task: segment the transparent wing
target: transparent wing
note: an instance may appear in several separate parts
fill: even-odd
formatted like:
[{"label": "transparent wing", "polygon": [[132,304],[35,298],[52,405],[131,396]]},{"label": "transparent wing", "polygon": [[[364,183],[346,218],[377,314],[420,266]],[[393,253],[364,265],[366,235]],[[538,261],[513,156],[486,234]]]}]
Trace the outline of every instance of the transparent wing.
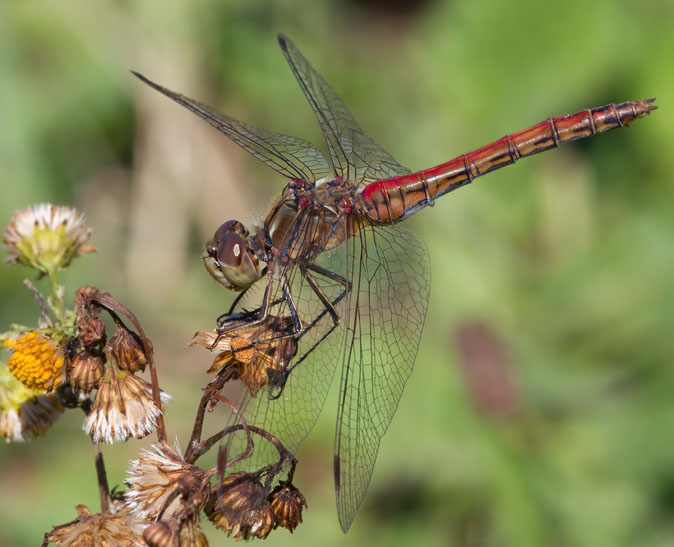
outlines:
[{"label": "transparent wing", "polygon": [[[254,396],[247,391],[243,392],[237,405],[247,423],[261,428],[277,437],[285,447],[293,453],[313,427],[322,409],[339,362],[344,337],[339,334],[343,327],[334,323],[328,313],[317,319],[325,307],[299,271],[299,266],[283,272],[278,268],[274,270],[270,300],[273,304],[269,309],[270,316],[289,317],[290,311],[281,289],[279,275],[283,273],[287,275],[293,301],[299,316],[304,323],[316,322],[300,339],[294,362],[307,355],[291,372],[280,397],[276,399],[270,398],[267,390],[263,388]],[[252,471],[278,461],[278,452],[271,444],[258,437],[254,437],[255,447],[253,455],[234,469]],[[317,274],[313,277],[325,296],[331,301],[336,301],[344,291],[344,284]],[[243,299],[237,311],[259,309],[267,279],[263,279]],[[239,431],[225,439],[228,457],[233,458],[247,447],[245,435]],[[231,424],[238,422],[233,416]]]},{"label": "transparent wing", "polygon": [[282,35],[278,35],[279,43],[289,64],[312,108],[319,122],[328,147],[335,174],[347,180],[353,181],[360,186],[378,180],[409,173],[409,169],[400,165],[391,155],[365,134],[350,111],[324,79],[318,74],[291,41]]},{"label": "transparent wing", "polygon": [[258,159],[282,175],[290,179],[300,179],[313,182],[327,175],[330,171],[328,162],[321,152],[312,145],[302,139],[273,132],[268,130],[255,127],[225,115],[199,102],[174,92],[155,83],[138,73],[131,72],[145,83],[188,109],[206,121]]},{"label": "transparent wing", "polygon": [[335,444],[334,472],[339,520],[344,532],[348,530],[363,500],[370,481],[381,439],[388,427],[395,412],[405,384],[413,368],[425,317],[429,297],[430,269],[428,254],[423,241],[412,232],[398,226],[373,229],[365,228],[348,243],[348,251],[345,255],[347,275],[354,284],[343,310],[345,337],[342,355],[342,370]]},{"label": "transparent wing", "polygon": [[[303,322],[308,323],[320,319],[301,337],[294,363],[306,356],[292,371],[279,399],[270,399],[265,389],[259,391],[255,397],[245,392],[238,405],[247,423],[261,428],[277,437],[293,453],[313,427],[323,406],[337,366],[342,363],[335,443],[335,480],[339,518],[343,529],[348,530],[366,493],[381,439],[391,421],[415,359],[427,307],[429,290],[429,261],[425,246],[419,237],[404,228],[394,227],[362,228],[346,243],[330,252],[320,255],[316,263],[323,273],[309,272],[327,299],[332,303],[341,320],[337,326],[327,313],[320,315],[325,308],[297,267],[288,272],[292,299]],[[256,437],[254,455],[236,468],[252,471],[278,461],[278,451],[269,443]],[[277,279],[272,281],[271,315],[286,318],[290,312]],[[232,459],[246,447],[245,435],[240,431],[226,438],[227,455]],[[258,308],[262,292],[258,290],[240,309]],[[343,279],[348,279],[351,290],[345,293]]]}]

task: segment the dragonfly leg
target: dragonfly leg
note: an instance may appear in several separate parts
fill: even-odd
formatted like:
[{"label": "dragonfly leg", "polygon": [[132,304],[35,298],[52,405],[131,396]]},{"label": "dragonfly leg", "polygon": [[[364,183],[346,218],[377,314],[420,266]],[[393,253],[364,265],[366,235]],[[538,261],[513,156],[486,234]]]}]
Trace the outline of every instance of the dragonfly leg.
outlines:
[{"label": "dragonfly leg", "polygon": [[[218,335],[210,347],[211,351],[215,347],[223,335],[244,326],[250,326],[259,324],[265,320],[269,313],[269,296],[271,292],[273,281],[273,276],[269,275],[268,278],[261,305],[258,309],[251,312],[244,311],[242,312],[229,313],[222,316],[218,317],[216,331],[217,329]],[[234,300],[236,305],[246,291]]]},{"label": "dragonfly leg", "polygon": [[[230,320],[230,317],[234,315],[234,310],[237,306],[241,300],[248,292],[251,289],[252,285],[251,285],[239,293],[231,305],[228,311],[222,314],[217,318],[216,323],[219,328],[225,323]],[[267,268],[266,265],[259,277],[262,278],[267,274]]]},{"label": "dragonfly leg", "polygon": [[[294,363],[282,371],[270,371],[273,375],[270,379],[268,390],[270,400],[279,398],[290,374],[296,367],[307,358],[312,351],[336,329],[339,324],[340,319],[335,307],[346,295],[350,286],[349,281],[336,273],[314,264],[310,263],[305,265],[300,265],[300,273],[321,302],[325,308],[307,325],[293,335],[297,342],[327,315],[331,317],[332,323],[328,330]],[[310,275],[309,270],[342,284],[344,288],[332,302],[321,288],[314,276]],[[276,337],[275,339],[285,338],[289,335]]]},{"label": "dragonfly leg", "polygon": [[[332,271],[312,263],[310,263],[300,269],[301,273],[324,306],[324,310],[297,336],[298,340],[325,317],[326,313],[330,315],[332,320],[332,325],[295,363],[283,373],[286,378],[294,368],[307,358],[312,351],[336,329],[339,324],[340,320],[335,308],[338,303],[344,298],[350,289],[351,285],[347,279]],[[310,270],[323,276],[342,284],[345,288],[332,302],[327,296],[318,284],[316,280],[307,270]]]},{"label": "dragonfly leg", "polygon": [[285,272],[280,272],[279,276],[284,297],[285,302],[289,309],[290,314],[293,320],[294,327],[294,331],[291,335],[296,335],[302,331],[302,324],[298,315],[296,306],[292,297],[292,295],[288,286],[288,281]]}]

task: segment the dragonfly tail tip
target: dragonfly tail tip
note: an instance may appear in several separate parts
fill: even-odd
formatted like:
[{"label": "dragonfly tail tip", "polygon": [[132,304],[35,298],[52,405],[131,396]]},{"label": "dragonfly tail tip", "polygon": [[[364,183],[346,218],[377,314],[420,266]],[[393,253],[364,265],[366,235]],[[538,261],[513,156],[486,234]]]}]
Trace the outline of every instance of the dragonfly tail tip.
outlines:
[{"label": "dragonfly tail tip", "polygon": [[657,105],[651,104],[657,99],[654,97],[652,97],[641,101],[643,104],[647,113],[658,109]]},{"label": "dragonfly tail tip", "polygon": [[287,47],[288,39],[282,34],[280,32],[277,36],[278,41],[281,48],[285,51],[286,51],[288,46]]}]

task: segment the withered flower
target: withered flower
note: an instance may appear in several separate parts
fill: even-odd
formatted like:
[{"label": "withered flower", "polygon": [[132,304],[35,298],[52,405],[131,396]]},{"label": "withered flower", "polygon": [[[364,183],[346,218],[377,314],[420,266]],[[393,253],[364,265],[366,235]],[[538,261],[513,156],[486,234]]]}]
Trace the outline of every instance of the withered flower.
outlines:
[{"label": "withered flower", "polygon": [[74,209],[44,203],[16,211],[4,231],[3,238],[8,254],[7,262],[31,266],[46,274],[52,274],[63,268],[67,267],[74,256],[93,251],[95,247],[83,245],[91,235],[91,230],[85,227],[83,215]]},{"label": "withered flower", "polygon": [[211,498],[205,509],[206,514],[216,527],[226,531],[235,539],[266,538],[273,528],[274,522],[274,516],[271,506],[266,500],[263,487],[258,478],[253,474],[242,472],[237,472],[229,475],[222,480],[212,493]]},{"label": "withered flower", "polygon": [[64,382],[65,376],[65,338],[64,334],[53,329],[41,329],[21,332],[4,341],[4,346],[10,350],[11,355],[7,363],[12,374],[26,387],[36,393],[50,393]]},{"label": "withered flower", "polygon": [[269,384],[271,371],[281,372],[286,369],[297,350],[296,340],[291,336],[293,325],[292,318],[269,316],[259,325],[244,325],[222,334],[200,331],[195,334],[189,346],[200,345],[219,352],[207,373],[217,372],[227,367],[234,367],[251,394],[255,395],[259,389]]},{"label": "withered flower", "polygon": [[93,303],[94,299],[101,293],[94,286],[82,286],[76,291],[75,298],[75,306],[76,324],[78,331],[78,337],[86,349],[90,350],[95,349],[100,350],[102,345],[105,341],[106,335],[106,327],[102,320],[99,318],[101,309]]},{"label": "withered flower", "polygon": [[146,528],[143,534],[145,541],[149,547],[209,547],[208,539],[199,526],[190,522],[187,526],[183,526],[178,534],[173,531],[169,522],[162,520],[155,522]]},{"label": "withered flower", "polygon": [[[152,432],[156,428],[157,419],[163,410],[156,407],[154,403],[150,384],[140,378],[123,371],[114,370],[114,367],[110,367],[101,381],[90,412],[85,421],[83,428],[86,433],[92,436],[93,441],[111,443],[115,441],[125,441],[130,437],[141,438]],[[161,396],[162,403],[167,404],[171,397],[162,391]]]},{"label": "withered flower", "polygon": [[23,386],[11,373],[5,364],[0,363],[0,434],[8,441],[18,442],[30,439],[44,434],[64,411],[63,407],[57,394],[45,395],[37,395]]},{"label": "withered flower", "polygon": [[142,450],[139,459],[132,461],[126,482],[129,487],[125,495],[128,507],[142,519],[155,519],[161,514],[161,518],[168,519],[187,504],[195,516],[202,509],[208,498],[210,487],[210,474],[196,466],[186,463],[179,453],[162,443],[156,443],[148,450]]},{"label": "withered flower", "polygon": [[149,547],[171,547],[175,545],[174,534],[171,529],[171,525],[167,521],[161,520],[149,525],[143,532],[143,538]]},{"label": "withered flower", "polygon": [[118,327],[117,334],[107,342],[106,351],[110,358],[118,365],[120,369],[133,373],[140,371],[144,371],[148,361],[142,344],[138,336],[134,333],[123,327]]},{"label": "withered flower", "polygon": [[275,524],[274,527],[281,526],[288,529],[292,533],[297,526],[302,522],[302,514],[303,508],[307,508],[306,500],[299,490],[295,486],[290,483],[281,482],[270,494],[268,498],[274,515]]},{"label": "withered flower", "polygon": [[190,522],[188,526],[184,526],[181,530],[180,535],[180,547],[208,547],[209,544],[208,539],[201,527],[194,523]]},{"label": "withered flower", "polygon": [[79,516],[72,522],[55,527],[46,537],[49,542],[70,547],[112,546],[119,547],[139,547],[144,545],[142,531],[146,524],[141,521],[127,509],[122,509],[116,512],[92,514],[90,510],[84,505],[78,505],[76,509]]},{"label": "withered flower", "polygon": [[104,373],[104,364],[102,358],[84,351],[76,354],[71,360],[69,371],[69,380],[70,384],[73,389],[81,389],[84,393],[88,393],[97,388]]}]

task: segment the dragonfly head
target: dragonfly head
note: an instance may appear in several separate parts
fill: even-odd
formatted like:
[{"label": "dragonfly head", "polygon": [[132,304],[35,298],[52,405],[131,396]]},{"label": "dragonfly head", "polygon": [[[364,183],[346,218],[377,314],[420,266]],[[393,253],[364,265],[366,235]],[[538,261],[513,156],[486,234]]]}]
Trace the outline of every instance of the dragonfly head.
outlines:
[{"label": "dragonfly head", "polygon": [[206,243],[202,257],[205,267],[214,279],[226,287],[233,290],[242,290],[247,288],[259,278],[259,263],[257,257],[247,242],[249,234],[243,224],[237,221],[228,221],[221,225],[216,231],[213,238]]}]

